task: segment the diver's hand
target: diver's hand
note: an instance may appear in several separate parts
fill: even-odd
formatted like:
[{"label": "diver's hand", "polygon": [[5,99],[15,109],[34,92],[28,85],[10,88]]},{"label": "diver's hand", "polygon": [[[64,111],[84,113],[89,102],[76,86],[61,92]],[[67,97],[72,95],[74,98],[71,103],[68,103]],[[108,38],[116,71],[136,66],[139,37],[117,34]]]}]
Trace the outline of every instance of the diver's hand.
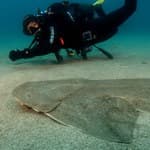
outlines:
[{"label": "diver's hand", "polygon": [[9,53],[9,58],[11,61],[15,61],[20,58],[20,51],[18,50],[11,50]]},{"label": "diver's hand", "polygon": [[58,63],[62,63],[63,61],[63,57],[59,54],[58,50],[57,52],[54,52],[56,58]]}]

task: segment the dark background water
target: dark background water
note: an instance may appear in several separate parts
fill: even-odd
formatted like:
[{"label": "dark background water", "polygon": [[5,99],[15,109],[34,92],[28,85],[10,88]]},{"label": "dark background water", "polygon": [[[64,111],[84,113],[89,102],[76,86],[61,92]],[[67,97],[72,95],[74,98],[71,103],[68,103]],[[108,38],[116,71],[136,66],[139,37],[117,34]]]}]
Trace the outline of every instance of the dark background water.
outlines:
[{"label": "dark background water", "polygon": [[[42,10],[46,9],[48,5],[54,2],[58,2],[62,0],[53,1],[51,0],[37,0],[33,1],[29,0],[22,1],[16,0],[6,1],[8,0],[4,1],[1,1],[0,10],[0,19],[1,17],[0,26],[0,40],[4,42],[0,43],[3,44],[6,42],[11,42],[8,40],[12,39],[12,40],[18,36],[24,38],[26,38],[25,37],[22,32],[22,21],[23,17],[27,14],[36,13],[37,8],[41,8]],[[140,34],[143,33],[150,33],[150,21],[149,12],[150,1],[146,0],[137,0],[138,2],[138,7],[136,13],[125,23],[124,23],[120,29],[121,32],[134,33]],[[108,12],[109,12],[117,8],[123,4],[125,0],[105,0],[104,9]],[[95,1],[93,0],[89,0],[85,1],[82,2],[86,3],[92,3]],[[70,0],[70,2],[80,2],[80,0]]]}]

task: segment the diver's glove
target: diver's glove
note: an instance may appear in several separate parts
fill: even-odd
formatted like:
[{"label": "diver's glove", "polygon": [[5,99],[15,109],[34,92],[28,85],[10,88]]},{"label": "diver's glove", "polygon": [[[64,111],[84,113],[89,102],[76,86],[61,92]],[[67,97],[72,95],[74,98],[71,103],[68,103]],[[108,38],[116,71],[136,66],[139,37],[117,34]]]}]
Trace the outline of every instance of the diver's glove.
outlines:
[{"label": "diver's glove", "polygon": [[21,58],[22,58],[21,51],[19,50],[14,50],[10,51],[9,55],[9,59],[13,61],[15,61]]}]

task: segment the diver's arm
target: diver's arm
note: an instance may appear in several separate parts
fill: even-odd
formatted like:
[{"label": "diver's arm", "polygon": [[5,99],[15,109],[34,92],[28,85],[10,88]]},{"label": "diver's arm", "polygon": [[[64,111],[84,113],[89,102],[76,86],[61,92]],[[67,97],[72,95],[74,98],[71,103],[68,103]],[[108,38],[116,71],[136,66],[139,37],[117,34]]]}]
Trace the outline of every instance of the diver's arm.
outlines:
[{"label": "diver's arm", "polygon": [[103,21],[103,25],[109,26],[112,27],[117,27],[127,20],[131,15],[135,12],[137,4],[137,0],[125,0],[125,2],[124,6],[123,6],[117,10],[114,11],[110,13],[105,17]]},{"label": "diver's arm", "polygon": [[[20,59],[24,59],[31,58],[37,56],[45,55],[49,53],[49,43],[44,40],[41,39],[43,38],[39,36],[41,35],[39,32],[39,34],[37,33],[34,38],[30,45],[29,46],[29,47],[22,50],[18,50],[20,49],[10,51],[9,56],[10,60],[15,61]],[[38,34],[38,36],[36,35]]]}]

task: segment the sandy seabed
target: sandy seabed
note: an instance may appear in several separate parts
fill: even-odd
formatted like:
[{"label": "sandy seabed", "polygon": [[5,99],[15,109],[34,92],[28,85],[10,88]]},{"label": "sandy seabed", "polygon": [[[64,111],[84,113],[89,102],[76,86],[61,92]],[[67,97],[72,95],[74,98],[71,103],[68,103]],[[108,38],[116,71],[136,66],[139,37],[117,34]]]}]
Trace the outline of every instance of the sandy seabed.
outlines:
[{"label": "sandy seabed", "polygon": [[[53,63],[50,59],[55,60],[53,56],[40,57],[31,60],[20,61],[13,63],[8,60],[6,55],[1,55],[0,66],[0,150],[142,150],[148,150],[150,145],[150,134],[145,132],[143,124],[143,129],[135,129],[134,133],[136,137],[131,144],[127,144],[111,142],[95,138],[82,133],[78,129],[65,127],[58,124],[46,117],[40,114],[38,114],[28,109],[20,107],[20,106],[12,95],[12,90],[17,86],[28,81],[34,81],[53,80],[62,79],[79,78],[99,80],[114,79],[141,79],[150,78],[150,39],[148,35],[126,36],[124,37],[120,35],[105,43],[101,44],[101,46],[111,52],[116,57],[112,60],[108,60],[103,54],[100,55],[98,51],[96,51],[90,55],[88,60],[84,61],[78,58],[64,58],[64,63],[60,64]],[[137,121],[142,125],[142,123],[146,124],[147,128],[150,128],[150,112],[142,112]]]}]

